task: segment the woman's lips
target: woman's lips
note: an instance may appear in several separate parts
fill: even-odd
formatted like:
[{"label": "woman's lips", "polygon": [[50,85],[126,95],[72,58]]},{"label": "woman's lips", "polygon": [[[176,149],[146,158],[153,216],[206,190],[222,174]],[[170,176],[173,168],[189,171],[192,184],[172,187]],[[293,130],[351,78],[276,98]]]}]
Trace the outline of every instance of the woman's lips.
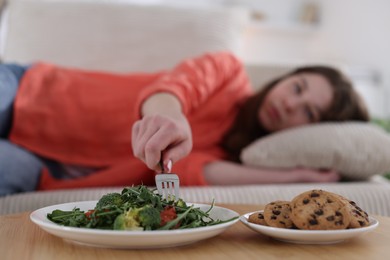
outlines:
[{"label": "woman's lips", "polygon": [[267,112],[270,118],[274,121],[280,121],[281,117],[279,111],[273,106],[269,106],[267,110]]}]

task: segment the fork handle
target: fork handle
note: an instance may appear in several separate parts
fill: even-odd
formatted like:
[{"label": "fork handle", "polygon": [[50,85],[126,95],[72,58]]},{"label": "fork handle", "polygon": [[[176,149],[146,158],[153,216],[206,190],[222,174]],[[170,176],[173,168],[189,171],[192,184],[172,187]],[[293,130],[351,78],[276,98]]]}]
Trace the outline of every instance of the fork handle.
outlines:
[{"label": "fork handle", "polygon": [[161,151],[161,157],[160,158],[159,165],[161,169],[161,173],[165,173],[165,169],[163,161],[163,154]]}]

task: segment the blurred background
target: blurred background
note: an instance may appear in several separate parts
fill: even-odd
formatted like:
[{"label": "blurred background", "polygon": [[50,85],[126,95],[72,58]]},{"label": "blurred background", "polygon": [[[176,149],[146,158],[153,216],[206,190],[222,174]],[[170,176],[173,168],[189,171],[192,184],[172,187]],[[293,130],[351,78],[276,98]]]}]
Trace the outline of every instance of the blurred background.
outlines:
[{"label": "blurred background", "polygon": [[[386,0],[238,0],[202,0],[190,1],[168,0],[90,0],[90,2],[126,2],[146,6],[177,6],[189,8],[226,8],[241,9],[248,13],[248,20],[242,28],[240,36],[233,50],[246,64],[252,73],[255,84],[260,84],[262,74],[255,70],[260,67],[268,67],[283,70],[303,64],[325,64],[337,66],[350,76],[368,104],[371,114],[376,118],[390,118],[390,104],[386,101],[390,95],[390,31],[387,27],[390,23],[390,1]],[[34,32],[23,32],[25,39],[16,43],[26,44],[13,52],[10,44],[6,44],[4,36],[7,30],[3,29],[1,33],[3,40],[0,40],[0,52],[5,53],[3,60],[31,61],[24,57],[20,56],[20,49],[35,45],[38,40],[34,39],[28,42],[28,33],[34,34]],[[60,27],[64,23],[72,23],[72,19],[61,19],[56,26]],[[28,24],[18,24],[19,28],[33,26],[33,21]],[[41,7],[41,13],[35,16],[36,21],[42,16],[46,15]],[[61,35],[55,35],[56,31],[51,31],[53,38],[61,39]],[[37,48],[30,53],[36,53],[36,58],[41,58],[38,54]],[[99,23],[100,29],[106,25],[96,20],[95,24]],[[35,26],[48,26],[43,21]],[[70,57],[71,53],[64,53],[65,58]],[[66,39],[61,42],[67,44],[70,39]],[[212,24],[218,28],[224,25]],[[8,1],[0,0],[0,5]],[[55,60],[55,52],[50,55]],[[50,34],[42,29],[41,33]],[[50,3],[57,0],[45,0]],[[69,10],[62,7],[63,12]],[[208,26],[206,21],[202,26]],[[70,3],[78,0],[69,0]],[[15,41],[11,44],[15,47]],[[259,77],[258,82],[255,75]],[[10,32],[10,36],[15,35]]]},{"label": "blurred background", "polygon": [[[191,5],[223,5],[249,9],[251,13],[251,19],[245,31],[239,54],[248,65],[264,64],[281,67],[312,63],[320,63],[338,66],[347,72],[354,81],[356,86],[369,104],[371,114],[375,117],[390,117],[390,106],[387,100],[390,95],[390,31],[387,26],[390,25],[390,1],[386,0],[274,0],[210,0],[208,1],[197,1]],[[185,4],[184,1],[174,1],[164,0],[171,4]],[[151,3],[160,1],[148,1]]]}]

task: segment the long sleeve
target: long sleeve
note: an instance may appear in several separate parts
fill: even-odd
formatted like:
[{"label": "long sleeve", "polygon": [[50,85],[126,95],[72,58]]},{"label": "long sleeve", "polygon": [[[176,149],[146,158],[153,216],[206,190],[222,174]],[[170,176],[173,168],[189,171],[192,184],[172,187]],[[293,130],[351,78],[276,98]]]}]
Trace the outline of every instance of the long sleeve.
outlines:
[{"label": "long sleeve", "polygon": [[190,114],[195,110],[201,108],[204,103],[209,100],[212,96],[223,92],[225,96],[238,91],[248,93],[250,88],[243,88],[243,86],[248,86],[248,79],[241,63],[235,56],[227,52],[217,52],[219,53],[206,54],[192,59],[188,59],[181,63],[172,70],[166,73],[152,84],[144,89],[138,98],[137,103],[138,110],[136,112],[140,116],[140,107],[143,101],[152,94],[159,92],[168,92],[178,96],[185,114]]},{"label": "long sleeve", "polygon": [[[145,166],[139,167],[141,162],[131,154],[131,126],[139,119],[141,103],[156,92],[168,92],[174,94],[179,100],[191,126],[193,138],[193,153],[179,162],[173,168],[178,170],[184,185],[206,185],[203,175],[204,164],[223,158],[224,154],[219,145],[223,137],[234,121],[240,105],[252,92],[247,75],[240,61],[229,53],[220,52],[205,55],[184,61],[170,71],[148,74],[114,74],[59,67],[49,64],[37,64],[28,71],[22,80],[14,106],[14,122],[10,137],[11,141],[41,156],[55,160],[61,163],[94,167],[103,169],[87,177],[70,181],[51,180],[43,175],[41,189],[122,185],[145,183],[153,174],[145,170]],[[131,172],[131,177],[127,176]]]}]

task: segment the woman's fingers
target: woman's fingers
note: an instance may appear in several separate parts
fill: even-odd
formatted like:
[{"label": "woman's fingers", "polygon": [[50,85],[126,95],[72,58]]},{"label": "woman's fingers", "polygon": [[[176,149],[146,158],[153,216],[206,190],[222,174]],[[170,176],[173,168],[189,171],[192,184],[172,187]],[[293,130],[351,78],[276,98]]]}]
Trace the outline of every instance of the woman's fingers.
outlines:
[{"label": "woman's fingers", "polygon": [[150,165],[150,158],[157,158],[153,161],[158,161],[160,157],[160,154],[162,150],[161,144],[157,143],[157,146],[150,142],[156,134],[160,131],[161,127],[161,123],[158,122],[158,120],[151,118],[147,117],[137,122],[133,127],[132,136],[132,144],[134,156],[146,163],[149,168],[155,169],[156,165]]},{"label": "woman's fingers", "polygon": [[296,176],[296,181],[301,182],[316,182],[321,183],[332,182],[336,182],[340,180],[340,176],[338,172],[337,171],[328,169],[328,170],[313,169],[307,168],[297,168],[290,172],[290,173]]},{"label": "woman's fingers", "polygon": [[[185,156],[188,155],[192,147],[192,141],[191,136],[186,135],[181,130],[168,125],[159,129],[148,141],[145,146],[145,162],[150,169],[155,169],[159,162],[161,158],[161,151],[163,156],[163,165],[166,167],[169,161],[176,162]],[[159,171],[161,170],[158,165],[157,170]]]},{"label": "woman's fingers", "polygon": [[164,165],[168,163],[170,159],[171,160],[173,164],[183,158],[189,154],[192,148],[192,140],[188,139],[184,141],[175,145],[171,146],[167,149],[164,151],[164,155],[163,159]]},{"label": "woman's fingers", "polygon": [[309,171],[307,175],[308,181],[311,182],[336,182],[340,180],[340,176],[337,171],[333,170],[307,170]]},{"label": "woman's fingers", "polygon": [[188,154],[192,147],[192,138],[189,126],[186,120],[184,122],[179,120],[177,121],[171,119],[160,115],[146,116],[141,120],[135,123],[132,130],[132,140],[133,152],[135,156],[145,162],[145,163],[149,168],[157,171],[161,171],[161,167],[158,165],[161,158],[161,152],[164,152],[164,165],[166,166],[170,160],[175,162]]},{"label": "woman's fingers", "polygon": [[132,143],[133,153],[135,156],[143,161],[145,161],[145,147],[148,141],[158,130],[158,125],[154,124],[146,119],[145,120],[136,122],[133,127],[132,132]]}]

